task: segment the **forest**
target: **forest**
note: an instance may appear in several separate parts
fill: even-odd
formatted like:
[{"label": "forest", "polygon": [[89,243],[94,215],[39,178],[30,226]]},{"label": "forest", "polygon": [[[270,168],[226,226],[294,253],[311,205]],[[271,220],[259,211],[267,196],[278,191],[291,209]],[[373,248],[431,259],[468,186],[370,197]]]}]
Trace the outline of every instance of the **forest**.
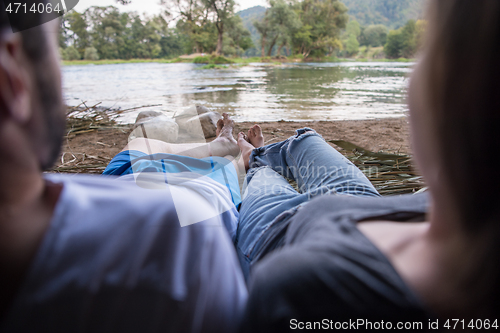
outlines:
[{"label": "forest", "polygon": [[419,0],[343,0],[344,4],[349,8],[349,14],[361,24],[365,26],[382,24],[391,29],[396,29],[401,27],[412,19],[416,20],[422,17],[424,10],[425,1]]},{"label": "forest", "polygon": [[[372,8],[366,6],[365,11],[371,15],[369,20],[360,15],[363,5],[375,3],[362,0],[304,0],[298,1],[270,0],[268,8],[257,6],[235,13],[235,0],[161,0],[163,12],[149,17],[133,12],[120,12],[115,6],[91,7],[81,13],[74,11],[67,13],[61,21],[59,43],[61,55],[64,60],[135,59],[173,59],[181,55],[192,54],[211,54],[228,57],[257,56],[302,59],[339,58],[414,58],[425,29],[425,21],[412,19],[422,16],[414,0],[397,1],[377,0],[380,6]],[[403,25],[397,26],[402,19],[410,18]],[[349,9],[344,3],[354,6],[354,11]],[[391,30],[389,26],[398,28]]]}]

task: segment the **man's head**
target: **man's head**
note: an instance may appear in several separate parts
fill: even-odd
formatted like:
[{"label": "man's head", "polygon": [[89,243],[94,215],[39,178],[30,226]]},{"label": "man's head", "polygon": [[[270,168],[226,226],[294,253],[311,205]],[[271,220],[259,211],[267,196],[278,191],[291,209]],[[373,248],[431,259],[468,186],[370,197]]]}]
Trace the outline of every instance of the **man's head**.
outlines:
[{"label": "man's head", "polygon": [[[22,144],[16,140],[3,140],[0,145],[8,145],[26,144],[31,152],[36,156],[41,170],[47,169],[52,166],[59,153],[64,129],[65,114],[62,101],[61,82],[57,49],[57,41],[58,21],[55,20],[25,31],[13,33],[10,25],[23,24],[22,20],[42,20],[41,15],[27,15],[20,18],[21,22],[9,22],[4,6],[4,2],[0,2],[0,128],[6,131],[15,128],[25,139]],[[29,0],[28,4],[35,1]]]}]

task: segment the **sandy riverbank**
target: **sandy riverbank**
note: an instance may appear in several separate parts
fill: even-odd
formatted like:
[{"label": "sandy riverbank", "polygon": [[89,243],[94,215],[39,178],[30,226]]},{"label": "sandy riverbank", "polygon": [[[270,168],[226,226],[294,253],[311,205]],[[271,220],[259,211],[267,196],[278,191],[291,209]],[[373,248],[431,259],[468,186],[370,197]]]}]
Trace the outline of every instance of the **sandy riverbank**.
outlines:
[{"label": "sandy riverbank", "polygon": [[[406,154],[410,154],[408,119],[405,117],[399,118],[372,120],[342,121],[289,122],[284,121],[261,123],[265,137],[266,143],[278,142],[292,136],[297,128],[308,127],[313,128],[327,140],[345,140],[372,151],[380,151]],[[65,141],[63,148],[64,161],[68,166],[68,162],[76,158],[76,162],[81,161],[85,158],[99,160],[101,164],[106,164],[128,143],[129,126],[120,128],[100,129],[69,137]],[[235,134],[241,131],[247,131],[253,123],[237,123]],[[62,164],[60,159],[58,165]]]}]

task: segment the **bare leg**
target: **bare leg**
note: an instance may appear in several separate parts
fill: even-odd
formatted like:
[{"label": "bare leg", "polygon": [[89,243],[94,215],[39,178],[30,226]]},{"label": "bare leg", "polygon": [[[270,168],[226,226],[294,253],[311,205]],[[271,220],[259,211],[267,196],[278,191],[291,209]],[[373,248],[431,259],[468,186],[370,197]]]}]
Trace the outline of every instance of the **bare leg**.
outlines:
[{"label": "bare leg", "polygon": [[132,140],[122,151],[135,150],[143,152],[147,154],[165,153],[196,158],[203,158],[211,156],[217,156],[224,157],[229,156],[233,158],[239,154],[240,150],[233,136],[234,123],[225,112],[223,119],[219,120],[217,127],[217,138],[209,144],[198,143],[186,144],[174,144],[152,139],[140,138]]}]

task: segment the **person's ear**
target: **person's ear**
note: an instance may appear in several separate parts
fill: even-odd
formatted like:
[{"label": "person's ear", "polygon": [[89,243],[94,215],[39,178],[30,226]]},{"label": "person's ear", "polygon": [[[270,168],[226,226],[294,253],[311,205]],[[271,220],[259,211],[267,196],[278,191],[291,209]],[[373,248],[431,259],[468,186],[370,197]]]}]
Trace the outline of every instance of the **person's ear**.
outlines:
[{"label": "person's ear", "polygon": [[28,70],[27,72],[25,57],[22,46],[22,38],[20,33],[13,33],[9,31],[2,31],[0,34],[0,110],[1,116],[10,118],[20,123],[25,123],[31,118],[30,93],[30,84]]}]

